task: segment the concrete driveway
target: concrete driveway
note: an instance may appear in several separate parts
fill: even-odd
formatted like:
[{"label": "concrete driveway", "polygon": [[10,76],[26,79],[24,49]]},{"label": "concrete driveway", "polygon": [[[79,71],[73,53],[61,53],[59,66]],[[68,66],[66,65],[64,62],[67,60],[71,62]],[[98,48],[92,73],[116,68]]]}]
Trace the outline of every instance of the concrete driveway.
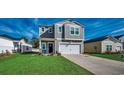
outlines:
[{"label": "concrete driveway", "polygon": [[93,73],[97,75],[121,75],[123,74],[124,76],[124,62],[122,62],[106,59],[97,57],[86,55],[63,55],[64,57],[79,65]]}]

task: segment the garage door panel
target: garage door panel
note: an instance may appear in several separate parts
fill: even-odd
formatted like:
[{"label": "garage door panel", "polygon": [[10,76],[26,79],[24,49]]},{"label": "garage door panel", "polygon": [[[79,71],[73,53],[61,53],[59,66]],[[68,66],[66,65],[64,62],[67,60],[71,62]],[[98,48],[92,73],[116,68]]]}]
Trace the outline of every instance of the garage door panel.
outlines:
[{"label": "garage door panel", "polygon": [[60,47],[59,51],[60,49],[60,53],[65,54],[69,54],[69,52],[70,50],[68,45],[60,45],[59,49]]},{"label": "garage door panel", "polygon": [[59,52],[63,54],[80,54],[80,45],[68,44],[60,44],[59,47]]}]

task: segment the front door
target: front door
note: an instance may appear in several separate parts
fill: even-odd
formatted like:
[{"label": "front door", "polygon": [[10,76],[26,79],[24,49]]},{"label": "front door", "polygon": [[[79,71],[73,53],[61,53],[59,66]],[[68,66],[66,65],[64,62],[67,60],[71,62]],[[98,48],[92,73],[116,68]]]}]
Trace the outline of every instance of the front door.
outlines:
[{"label": "front door", "polygon": [[50,42],[48,48],[49,46],[49,53],[53,53],[53,44],[51,43]]}]

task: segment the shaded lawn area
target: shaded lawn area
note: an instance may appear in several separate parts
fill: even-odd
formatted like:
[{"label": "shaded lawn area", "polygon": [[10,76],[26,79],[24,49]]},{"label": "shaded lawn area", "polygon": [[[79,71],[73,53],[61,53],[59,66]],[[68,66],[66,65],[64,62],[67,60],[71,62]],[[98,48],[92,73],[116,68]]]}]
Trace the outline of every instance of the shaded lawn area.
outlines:
[{"label": "shaded lawn area", "polygon": [[124,58],[121,58],[121,54],[92,54],[90,55],[95,56],[105,58],[115,60],[119,61],[123,61],[124,63]]},{"label": "shaded lawn area", "polygon": [[75,64],[61,56],[33,56],[30,54],[15,54],[17,55],[13,55],[8,57],[1,57],[0,60],[0,74],[5,75],[84,75],[82,74],[87,75],[92,74],[92,73]]}]

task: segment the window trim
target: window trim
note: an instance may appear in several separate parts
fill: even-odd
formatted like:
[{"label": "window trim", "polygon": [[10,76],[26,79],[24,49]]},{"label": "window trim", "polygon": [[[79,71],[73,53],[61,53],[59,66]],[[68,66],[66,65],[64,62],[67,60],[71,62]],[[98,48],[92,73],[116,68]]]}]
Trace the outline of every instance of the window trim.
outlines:
[{"label": "window trim", "polygon": [[[80,28],[71,26],[70,29],[70,35],[80,36],[80,32]],[[71,33],[71,28],[74,28],[74,34]],[[79,29],[78,32],[79,30],[79,34],[76,34],[76,29]]]},{"label": "window trim", "polygon": [[[61,33],[62,33],[63,28],[62,27],[62,26],[58,26],[58,32]],[[60,27],[61,27],[61,31],[60,32]]]},{"label": "window trim", "polygon": [[[53,33],[53,30],[50,28],[48,31],[48,33]],[[50,32],[50,30],[51,30],[51,31]]]},{"label": "window trim", "polygon": [[[46,42],[42,42],[41,45],[42,50],[46,50]],[[45,44],[45,49],[42,48],[42,44]]]},{"label": "window trim", "polygon": [[[75,28],[75,32],[74,30],[76,36],[79,36],[80,35],[80,29],[78,28]],[[79,32],[77,35],[76,33],[76,29],[78,29],[78,33]]]},{"label": "window trim", "polygon": [[106,45],[106,51],[112,51],[112,45]]},{"label": "window trim", "polygon": [[[41,30],[42,32],[45,32],[45,27],[42,27]],[[43,30],[44,28],[44,31]]]},{"label": "window trim", "polygon": [[13,42],[14,47],[18,47],[19,46],[19,42]]},{"label": "window trim", "polygon": [[[72,35],[76,34],[75,33],[75,30],[74,29],[76,28],[72,27],[70,27],[70,33]],[[74,34],[71,33],[72,32],[72,28],[73,28],[74,32]]]}]

